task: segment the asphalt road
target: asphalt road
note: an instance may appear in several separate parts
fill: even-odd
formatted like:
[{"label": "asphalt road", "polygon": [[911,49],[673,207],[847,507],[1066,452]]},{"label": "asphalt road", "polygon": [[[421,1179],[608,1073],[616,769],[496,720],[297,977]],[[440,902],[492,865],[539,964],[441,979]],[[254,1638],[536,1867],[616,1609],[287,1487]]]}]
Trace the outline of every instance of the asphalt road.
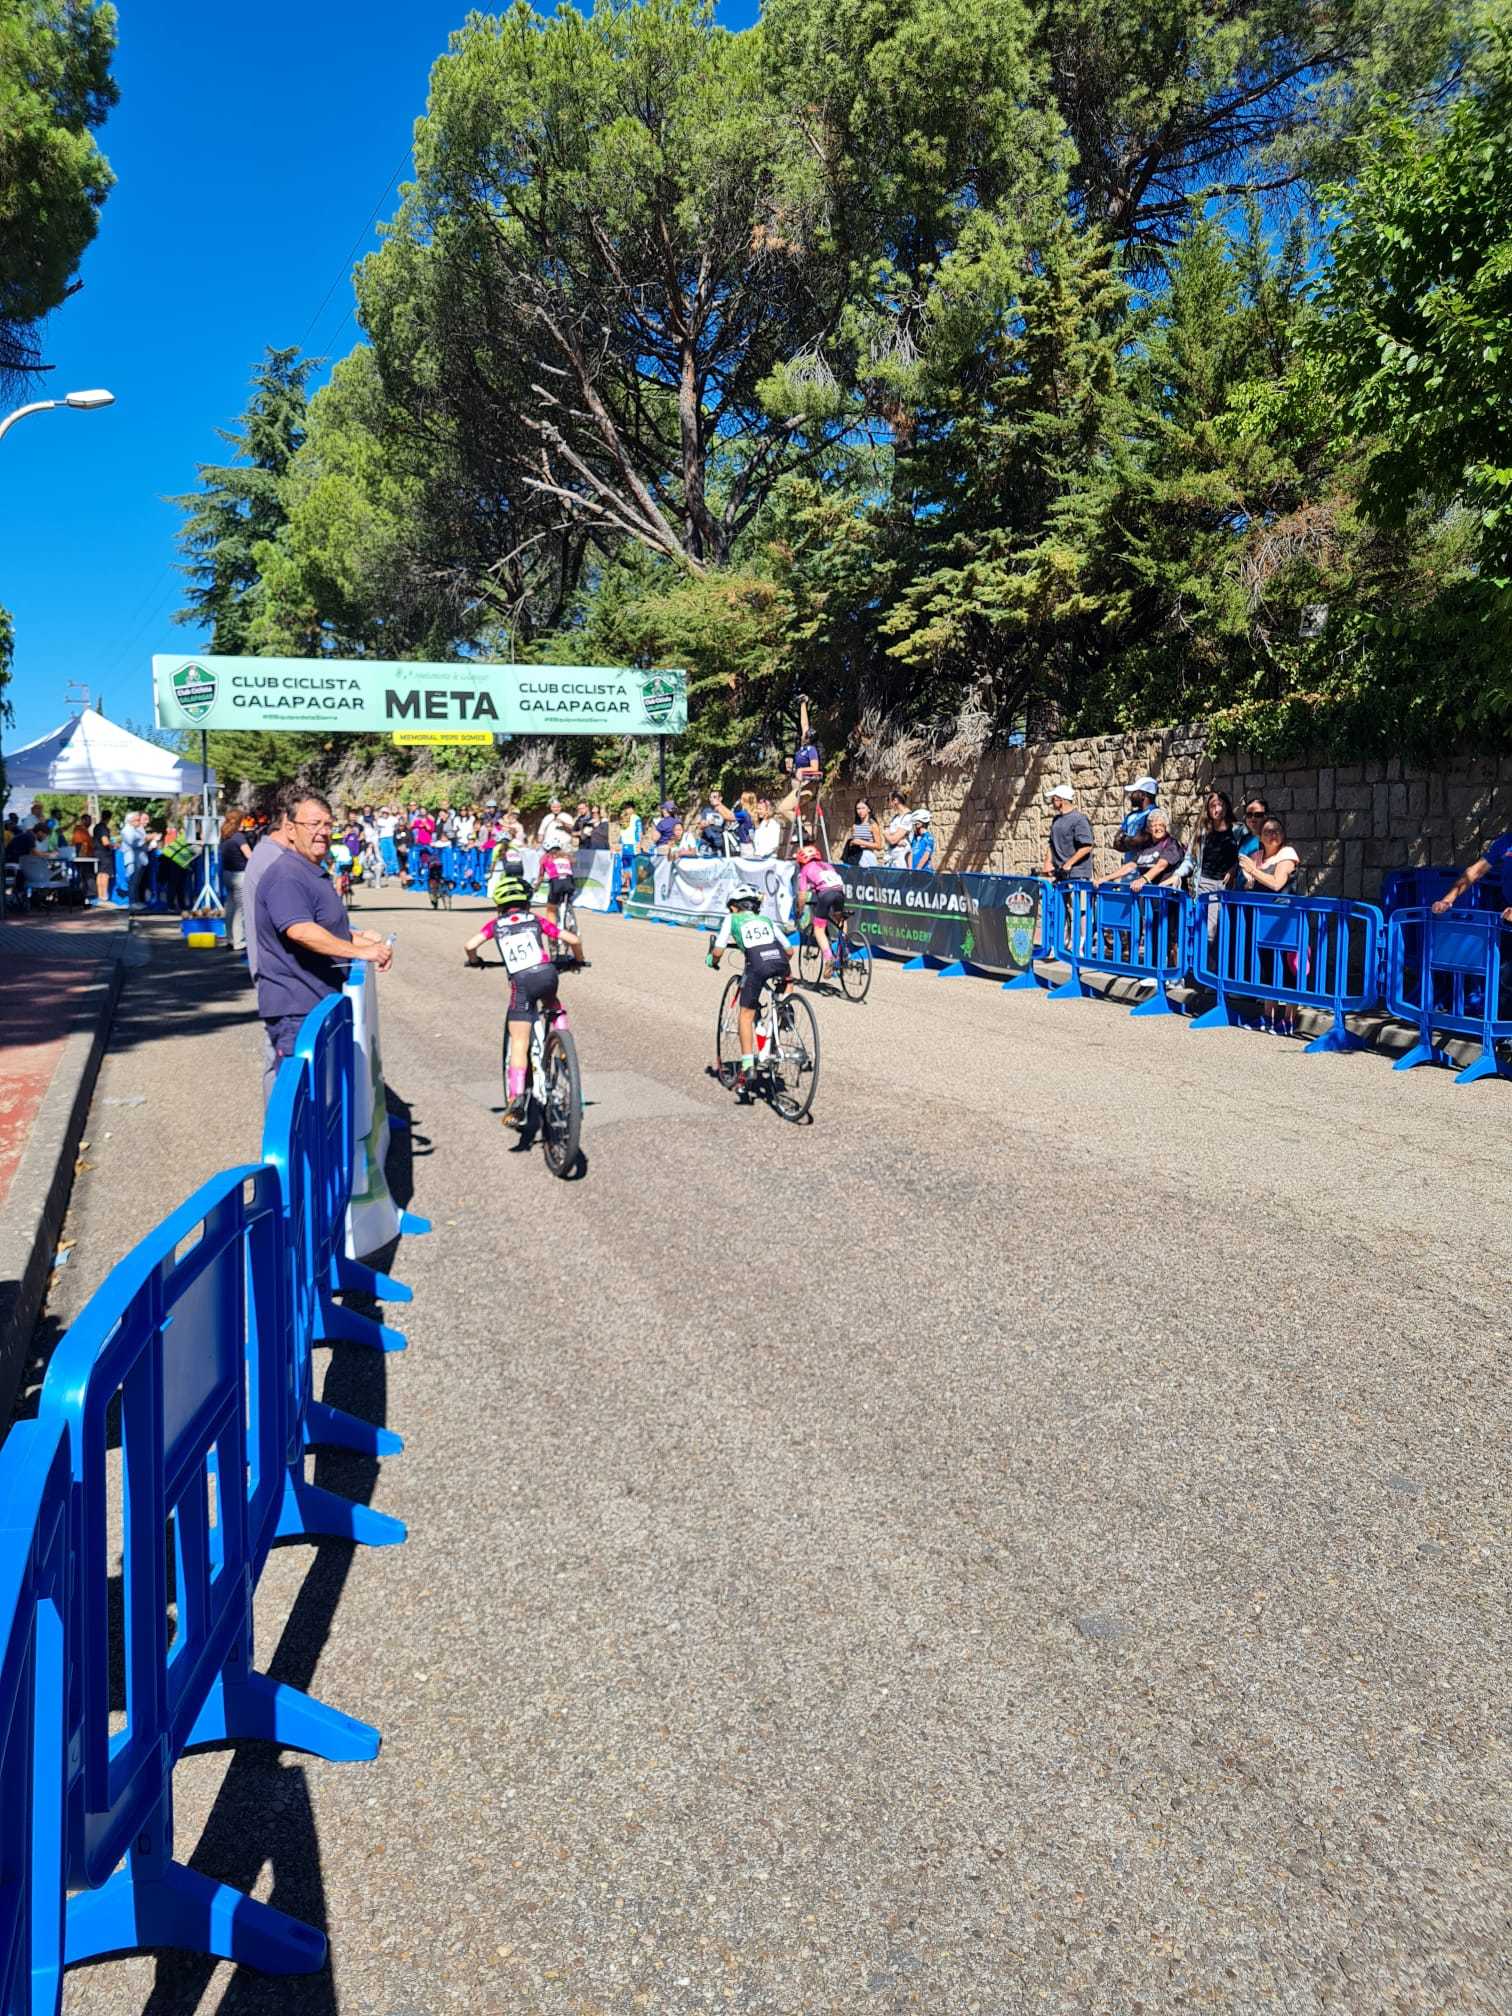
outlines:
[{"label": "asphalt road", "polygon": [[[397,1426],[409,1447],[382,1467],[324,1457],[317,1475],[409,1521],[402,1549],[280,1548],[259,1594],[259,1641],[275,1672],[382,1726],[379,1761],[345,1768],[257,1750],[187,1759],[177,1775],[179,1852],[330,1928],[329,1971],[281,1984],[177,1959],[110,1962],[69,1976],[69,2012],[442,2016],[442,2012],[827,2012],[1506,2011],[1509,1971],[1507,1388],[1502,1375],[1512,1090],[1264,1039],[883,969],[865,1006],[822,1000],[823,1074],[812,1128],[739,1107],[707,1076],[718,987],[692,934],[589,918],[590,972],[565,983],[589,1095],[583,1180],[558,1183],[498,1125],[501,974],[463,972],[458,947],[472,920],[402,895],[362,906],[400,934],[381,1004],[390,1093],[412,1110],[414,1204],[436,1222],[393,1263],[414,1288],[408,1354],[322,1353],[327,1395]],[[256,1142],[257,1036],[235,979],[169,950],[130,985],[121,1041],[103,1071],[56,1319],[162,1208]]]}]

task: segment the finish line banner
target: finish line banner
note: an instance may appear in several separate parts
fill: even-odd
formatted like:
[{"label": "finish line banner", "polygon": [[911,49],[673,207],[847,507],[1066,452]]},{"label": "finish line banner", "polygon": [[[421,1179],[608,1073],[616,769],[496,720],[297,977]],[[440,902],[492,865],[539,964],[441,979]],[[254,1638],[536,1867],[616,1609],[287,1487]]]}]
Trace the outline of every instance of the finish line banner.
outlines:
[{"label": "finish line banner", "polygon": [[762,891],[762,912],[786,930],[792,929],[794,865],[790,862],[749,860],[741,857],[718,858],[637,856],[631,865],[629,883],[621,898],[624,914],[695,927],[716,926],[726,914],[729,893],[735,887],[754,887]]},{"label": "finish line banner", "polygon": [[167,729],[349,732],[444,731],[517,736],[580,735],[629,736],[678,735],[687,727],[687,679],[682,670],[637,671],[620,668],[353,660],[157,655],[152,659],[156,725]]}]

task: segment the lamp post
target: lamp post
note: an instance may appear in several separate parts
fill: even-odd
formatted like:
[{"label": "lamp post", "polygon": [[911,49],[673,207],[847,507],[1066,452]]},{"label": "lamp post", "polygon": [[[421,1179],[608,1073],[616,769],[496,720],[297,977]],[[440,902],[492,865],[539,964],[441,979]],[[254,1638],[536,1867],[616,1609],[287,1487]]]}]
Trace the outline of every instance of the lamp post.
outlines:
[{"label": "lamp post", "polygon": [[114,394],[105,389],[90,389],[68,393],[61,398],[40,401],[21,406],[0,420],[0,439],[19,420],[32,414],[52,410],[68,409],[86,411],[105,407],[114,403]]},{"label": "lamp post", "polygon": [[[15,409],[0,421],[0,440],[20,420],[34,413],[64,409],[87,411],[109,406],[114,403],[114,394],[102,387],[71,392],[61,398],[33,402]],[[0,877],[0,917],[4,917],[5,905],[3,877]],[[4,765],[0,764],[0,776]]]}]

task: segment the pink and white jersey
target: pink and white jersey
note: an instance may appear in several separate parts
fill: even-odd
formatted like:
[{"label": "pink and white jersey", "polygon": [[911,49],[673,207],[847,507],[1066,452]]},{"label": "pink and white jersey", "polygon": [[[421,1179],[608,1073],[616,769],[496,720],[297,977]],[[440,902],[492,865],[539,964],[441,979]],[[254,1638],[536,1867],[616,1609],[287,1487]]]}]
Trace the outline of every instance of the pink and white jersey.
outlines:
[{"label": "pink and white jersey", "polygon": [[803,864],[798,873],[796,886],[800,899],[810,892],[816,893],[843,887],[843,879],[836,868],[828,861],[813,861]]}]

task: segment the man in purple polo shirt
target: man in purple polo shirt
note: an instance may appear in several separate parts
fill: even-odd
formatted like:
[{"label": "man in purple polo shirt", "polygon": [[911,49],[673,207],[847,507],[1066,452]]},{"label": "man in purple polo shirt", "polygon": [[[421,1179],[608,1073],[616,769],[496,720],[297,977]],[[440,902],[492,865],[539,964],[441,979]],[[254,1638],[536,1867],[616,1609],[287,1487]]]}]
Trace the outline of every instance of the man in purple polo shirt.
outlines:
[{"label": "man in purple polo shirt", "polygon": [[289,845],[266,869],[257,888],[254,921],[257,940],[257,998],[271,1059],[264,1075],[264,1096],[269,1097],[278,1066],[293,1051],[300,1025],[310,1009],[343,986],[348,965],[354,960],[371,960],[383,971],[392,963],[392,948],[375,932],[352,933],[344,903],[322,866],[335,822],[328,802],[313,794],[302,794],[291,807],[288,825]]}]

